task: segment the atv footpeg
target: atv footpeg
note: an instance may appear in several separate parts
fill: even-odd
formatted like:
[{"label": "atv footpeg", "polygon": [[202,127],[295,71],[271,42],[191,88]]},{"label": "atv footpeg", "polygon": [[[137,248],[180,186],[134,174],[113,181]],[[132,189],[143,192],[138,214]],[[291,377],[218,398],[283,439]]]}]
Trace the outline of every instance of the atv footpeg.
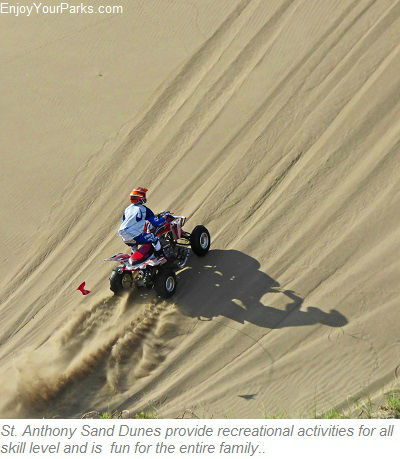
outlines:
[{"label": "atv footpeg", "polygon": [[191,251],[187,248],[179,247],[177,251],[175,264],[176,264],[177,267],[181,269],[185,266],[189,256],[190,252]]}]

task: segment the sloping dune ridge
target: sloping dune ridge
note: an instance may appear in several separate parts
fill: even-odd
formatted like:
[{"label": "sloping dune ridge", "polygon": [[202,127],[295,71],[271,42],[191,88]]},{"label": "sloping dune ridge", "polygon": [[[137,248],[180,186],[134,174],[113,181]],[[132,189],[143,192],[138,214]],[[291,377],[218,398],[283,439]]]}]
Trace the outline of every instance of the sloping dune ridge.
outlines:
[{"label": "sloping dune ridge", "polygon": [[[43,208],[44,219],[35,234],[35,242],[16,261],[1,283],[0,346],[2,397],[0,411],[3,417],[79,417],[89,411],[157,409],[161,417],[177,417],[189,408],[202,417],[256,418],[283,412],[291,416],[305,416],[334,407],[347,407],[348,400],[396,386],[400,373],[399,308],[400,126],[400,2],[391,0],[279,1],[245,0],[226,2],[184,56],[169,72],[157,74],[157,82],[140,107],[135,107],[108,141],[91,156],[85,150],[75,176],[67,181],[56,205]],[[178,274],[178,291],[171,301],[160,301],[153,292],[134,291],[123,298],[112,297],[107,279],[113,264],[105,263],[87,278],[104,258],[125,248],[115,234],[130,190],[136,185],[149,188],[148,205],[155,211],[168,210],[188,217],[187,228],[204,223],[212,234],[212,249],[204,259],[191,256],[187,267]],[[85,279],[92,293],[84,298],[74,289]],[[131,94],[142,90],[126,82],[121,90]],[[196,3],[200,20],[208,8]],[[162,14],[155,7],[149,13]]]}]

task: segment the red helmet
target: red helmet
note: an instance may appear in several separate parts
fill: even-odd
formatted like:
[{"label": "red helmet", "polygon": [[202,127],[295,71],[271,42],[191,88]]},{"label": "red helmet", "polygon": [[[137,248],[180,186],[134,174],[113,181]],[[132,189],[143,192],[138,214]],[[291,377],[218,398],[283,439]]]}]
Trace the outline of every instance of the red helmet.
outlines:
[{"label": "red helmet", "polygon": [[130,195],[130,199],[131,203],[136,204],[142,204],[146,203],[147,199],[146,198],[146,192],[149,191],[145,188],[139,187],[136,188],[131,191]]}]

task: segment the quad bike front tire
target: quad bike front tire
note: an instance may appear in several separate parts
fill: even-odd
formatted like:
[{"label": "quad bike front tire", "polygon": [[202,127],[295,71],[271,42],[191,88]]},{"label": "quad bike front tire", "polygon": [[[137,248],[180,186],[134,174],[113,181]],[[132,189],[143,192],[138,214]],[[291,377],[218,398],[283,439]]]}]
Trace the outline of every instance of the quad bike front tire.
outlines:
[{"label": "quad bike front tire", "polygon": [[158,296],[164,299],[168,299],[175,293],[177,282],[176,277],[174,271],[170,270],[160,270],[156,275],[154,279],[154,289],[157,295]]},{"label": "quad bike front tire", "polygon": [[195,227],[190,236],[190,243],[192,250],[197,256],[201,257],[206,255],[210,248],[211,241],[209,232],[206,227],[202,225],[199,225]]},{"label": "quad bike front tire", "polygon": [[109,278],[110,282],[110,290],[113,291],[116,296],[121,296],[124,292],[129,290],[133,286],[133,281],[132,274],[126,271],[121,273],[117,271],[119,269],[114,269],[111,273]]}]

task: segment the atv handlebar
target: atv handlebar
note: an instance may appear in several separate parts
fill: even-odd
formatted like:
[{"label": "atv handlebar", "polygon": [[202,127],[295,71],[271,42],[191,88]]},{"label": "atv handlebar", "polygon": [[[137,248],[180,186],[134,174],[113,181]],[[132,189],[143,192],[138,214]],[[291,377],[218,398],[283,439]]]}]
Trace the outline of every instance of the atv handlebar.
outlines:
[{"label": "atv handlebar", "polygon": [[163,211],[156,215],[157,218],[163,218],[168,222],[172,221],[174,218],[172,214],[168,211]]}]

